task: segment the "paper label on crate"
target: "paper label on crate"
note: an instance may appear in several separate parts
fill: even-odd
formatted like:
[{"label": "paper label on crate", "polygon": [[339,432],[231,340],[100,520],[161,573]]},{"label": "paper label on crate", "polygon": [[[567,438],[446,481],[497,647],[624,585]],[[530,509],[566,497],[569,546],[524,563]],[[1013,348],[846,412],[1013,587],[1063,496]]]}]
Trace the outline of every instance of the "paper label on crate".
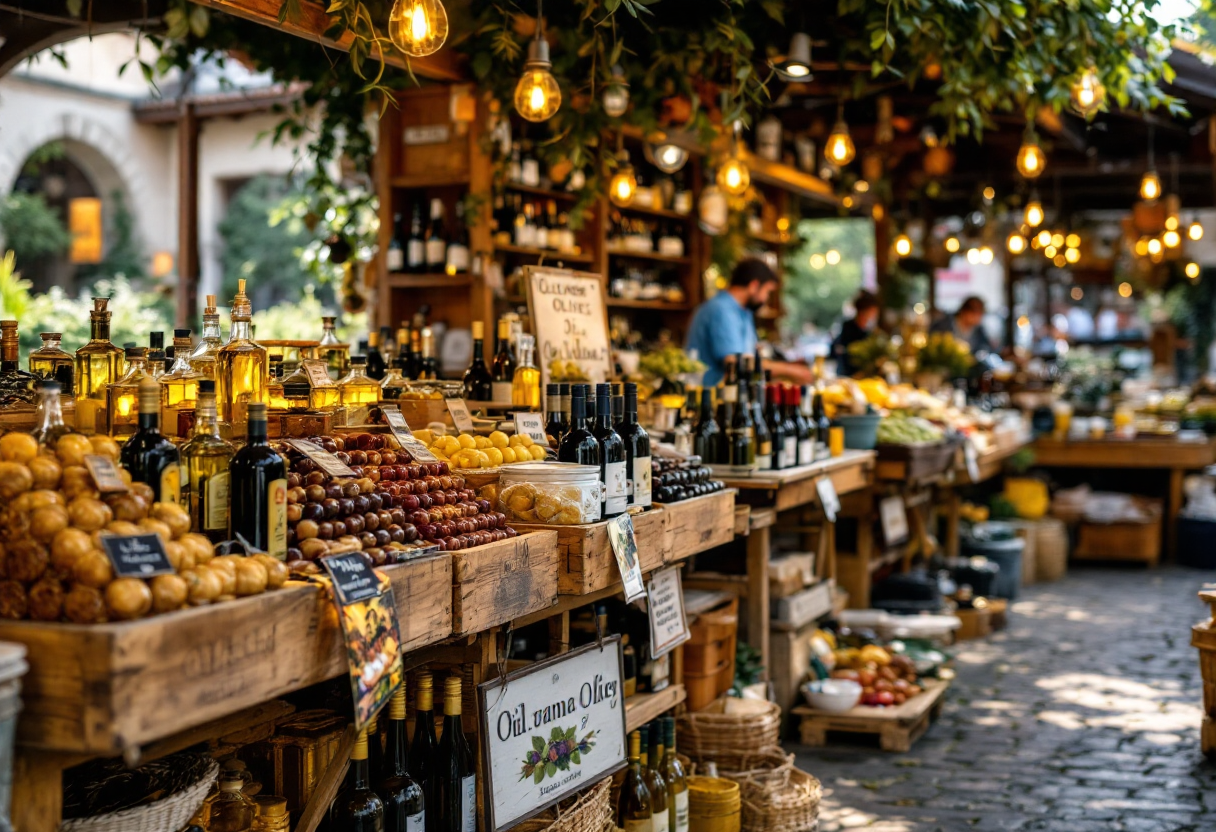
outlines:
[{"label": "paper label on crate", "polygon": [[651,657],[658,659],[690,638],[684,606],[680,570],[677,565],[655,572],[647,588],[648,609],[651,635]]},{"label": "paper label on crate", "polygon": [[607,528],[609,538],[622,579],[626,602],[631,602],[645,595],[645,588],[631,515],[623,514],[608,521]]},{"label": "paper label on crate", "polygon": [[900,495],[894,495],[881,500],[879,504],[879,511],[884,541],[887,546],[892,546],[906,541],[910,535],[904,498]]},{"label": "paper label on crate", "polygon": [[382,406],[382,411],[390,430],[401,446],[405,450],[418,462],[437,462],[438,460],[421,441],[414,436],[398,406]]},{"label": "paper label on crate", "polygon": [[354,471],[331,453],[307,440],[301,439],[287,439],[286,444],[308,457],[324,472],[332,477],[351,478],[356,476]]},{"label": "paper label on crate", "polygon": [[116,464],[108,457],[101,455],[92,454],[84,456],[85,464],[89,471],[99,492],[103,494],[118,493],[124,493],[130,490],[122,479]]},{"label": "paper label on crate", "polygon": [[963,442],[963,448],[964,458],[969,478],[973,482],[979,482],[980,478],[980,472],[978,462],[978,453],[970,438]]},{"label": "paper label on crate", "polygon": [[470,413],[466,403],[463,398],[451,398],[445,399],[445,403],[457,430],[463,433],[474,433],[474,424]]},{"label": "paper label on crate", "polygon": [[367,562],[360,551],[321,558],[320,562],[330,576],[336,598],[342,607],[378,596],[381,591],[380,583],[374,570]]},{"label": "paper label on crate", "polygon": [[528,436],[536,443],[548,448],[548,438],[544,430],[543,419],[541,413],[514,413],[514,420],[517,434]]},{"label": "paper label on crate", "polygon": [[834,523],[841,506],[840,501],[831,478],[825,476],[817,480],[816,488],[826,520]]},{"label": "paper label on crate", "polygon": [[301,362],[305,373],[312,387],[321,387],[334,386],[334,383],[329,374],[327,361],[320,359],[306,359]]},{"label": "paper label on crate", "polygon": [[144,534],[120,536],[116,535],[102,534],[101,541],[104,549],[111,562],[116,576],[123,577],[150,578],[159,575],[174,574],[175,570],[168,558],[163,542],[157,533],[146,533]]}]

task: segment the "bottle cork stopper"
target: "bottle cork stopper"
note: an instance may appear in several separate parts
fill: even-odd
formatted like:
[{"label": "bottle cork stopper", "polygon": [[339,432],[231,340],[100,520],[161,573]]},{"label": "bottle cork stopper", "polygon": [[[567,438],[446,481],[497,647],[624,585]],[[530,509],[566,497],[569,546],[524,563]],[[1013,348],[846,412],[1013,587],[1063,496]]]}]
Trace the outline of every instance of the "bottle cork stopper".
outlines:
[{"label": "bottle cork stopper", "polygon": [[368,756],[368,745],[367,730],[365,729],[359,732],[350,756],[352,760],[366,760]]},{"label": "bottle cork stopper", "polygon": [[461,714],[461,708],[462,704],[461,695],[462,681],[460,677],[456,676],[450,676],[445,679],[445,706],[444,711],[446,715],[452,716]]},{"label": "bottle cork stopper", "polygon": [[483,340],[484,336],[484,325],[482,321],[473,321],[471,327],[472,338],[475,340]]},{"label": "bottle cork stopper", "polygon": [[389,717],[391,720],[402,721],[406,719],[406,684],[404,679],[391,696],[389,707]]},{"label": "bottle cork stopper", "polygon": [[159,414],[160,400],[160,385],[154,378],[146,377],[139,383],[139,414]]}]

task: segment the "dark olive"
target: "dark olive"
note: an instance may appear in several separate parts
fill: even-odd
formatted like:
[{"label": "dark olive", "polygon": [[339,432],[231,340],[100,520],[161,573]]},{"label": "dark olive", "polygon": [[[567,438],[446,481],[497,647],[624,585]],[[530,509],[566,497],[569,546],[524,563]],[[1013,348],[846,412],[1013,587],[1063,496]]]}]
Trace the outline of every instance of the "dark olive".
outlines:
[{"label": "dark olive", "polygon": [[367,531],[376,532],[380,527],[380,523],[378,514],[370,511],[361,516],[364,522],[364,527]]},{"label": "dark olive", "polygon": [[331,540],[334,536],[334,530],[333,523],[328,521],[324,521],[318,524],[318,529],[317,538],[324,540]]},{"label": "dark olive", "polygon": [[324,515],[323,509],[320,503],[309,502],[303,505],[302,510],[302,522],[307,521],[319,521],[323,519]]},{"label": "dark olive", "polygon": [[365,530],[364,518],[361,515],[353,514],[345,517],[345,523],[349,534],[357,535]]},{"label": "dark olive", "polygon": [[336,539],[348,534],[349,531],[347,523],[342,520],[336,519],[332,521],[334,538]]}]

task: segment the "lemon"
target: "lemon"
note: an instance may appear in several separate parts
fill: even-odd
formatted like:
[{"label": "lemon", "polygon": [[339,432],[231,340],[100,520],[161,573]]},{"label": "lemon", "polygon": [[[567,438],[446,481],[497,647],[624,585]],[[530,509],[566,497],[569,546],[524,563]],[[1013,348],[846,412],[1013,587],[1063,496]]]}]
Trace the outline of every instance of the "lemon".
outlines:
[{"label": "lemon", "polygon": [[535,444],[533,439],[525,434],[520,436],[520,443],[518,443],[527,449]]},{"label": "lemon", "polygon": [[475,448],[481,450],[485,450],[493,447],[489,439],[483,436],[475,436]]},{"label": "lemon", "polygon": [[491,448],[485,450],[491,466],[498,466],[504,463],[503,451],[497,448]]},{"label": "lemon", "polygon": [[459,441],[454,436],[445,436],[442,440],[442,446],[446,453],[453,453],[462,447]]},{"label": "lemon", "polygon": [[510,464],[516,462],[516,453],[514,449],[510,447],[504,447],[499,450],[503,460],[503,464]]},{"label": "lemon", "polygon": [[497,448],[503,448],[508,447],[509,441],[507,435],[501,431],[496,430],[491,433],[488,438],[491,444],[492,445]]},{"label": "lemon", "polygon": [[515,434],[510,437],[509,443],[510,447],[516,447],[520,445],[523,438],[522,434]]},{"label": "lemon", "polygon": [[533,460],[545,460],[547,455],[545,447],[539,444],[533,444],[529,449]]},{"label": "lemon", "polygon": [[413,432],[415,437],[428,446],[434,441],[434,437],[432,431],[428,429],[422,429]]},{"label": "lemon", "polygon": [[458,440],[460,447],[467,449],[472,449],[476,447],[476,443],[475,438],[471,435],[463,433],[459,435]]}]

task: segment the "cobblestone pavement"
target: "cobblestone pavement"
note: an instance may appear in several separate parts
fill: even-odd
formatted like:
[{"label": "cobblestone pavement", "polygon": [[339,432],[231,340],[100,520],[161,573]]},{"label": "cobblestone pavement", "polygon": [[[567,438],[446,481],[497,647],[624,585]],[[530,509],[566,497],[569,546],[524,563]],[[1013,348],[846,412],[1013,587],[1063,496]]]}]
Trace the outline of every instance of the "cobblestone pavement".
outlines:
[{"label": "cobblestone pavement", "polygon": [[1080,569],[1059,582],[1030,587],[1014,607],[1008,630],[958,646],[957,677],[940,720],[906,754],[888,754],[860,744],[814,749],[790,745],[800,767],[818,776],[825,786],[820,832],[859,828],[875,832],[950,832],[972,830],[1049,830],[1063,832],[1206,832],[1216,829],[1216,767],[1199,752],[1201,687],[1196,650],[1189,645],[1190,626],[1206,617],[1206,607],[1195,597],[1204,573],[1173,567],[1152,570]]}]

